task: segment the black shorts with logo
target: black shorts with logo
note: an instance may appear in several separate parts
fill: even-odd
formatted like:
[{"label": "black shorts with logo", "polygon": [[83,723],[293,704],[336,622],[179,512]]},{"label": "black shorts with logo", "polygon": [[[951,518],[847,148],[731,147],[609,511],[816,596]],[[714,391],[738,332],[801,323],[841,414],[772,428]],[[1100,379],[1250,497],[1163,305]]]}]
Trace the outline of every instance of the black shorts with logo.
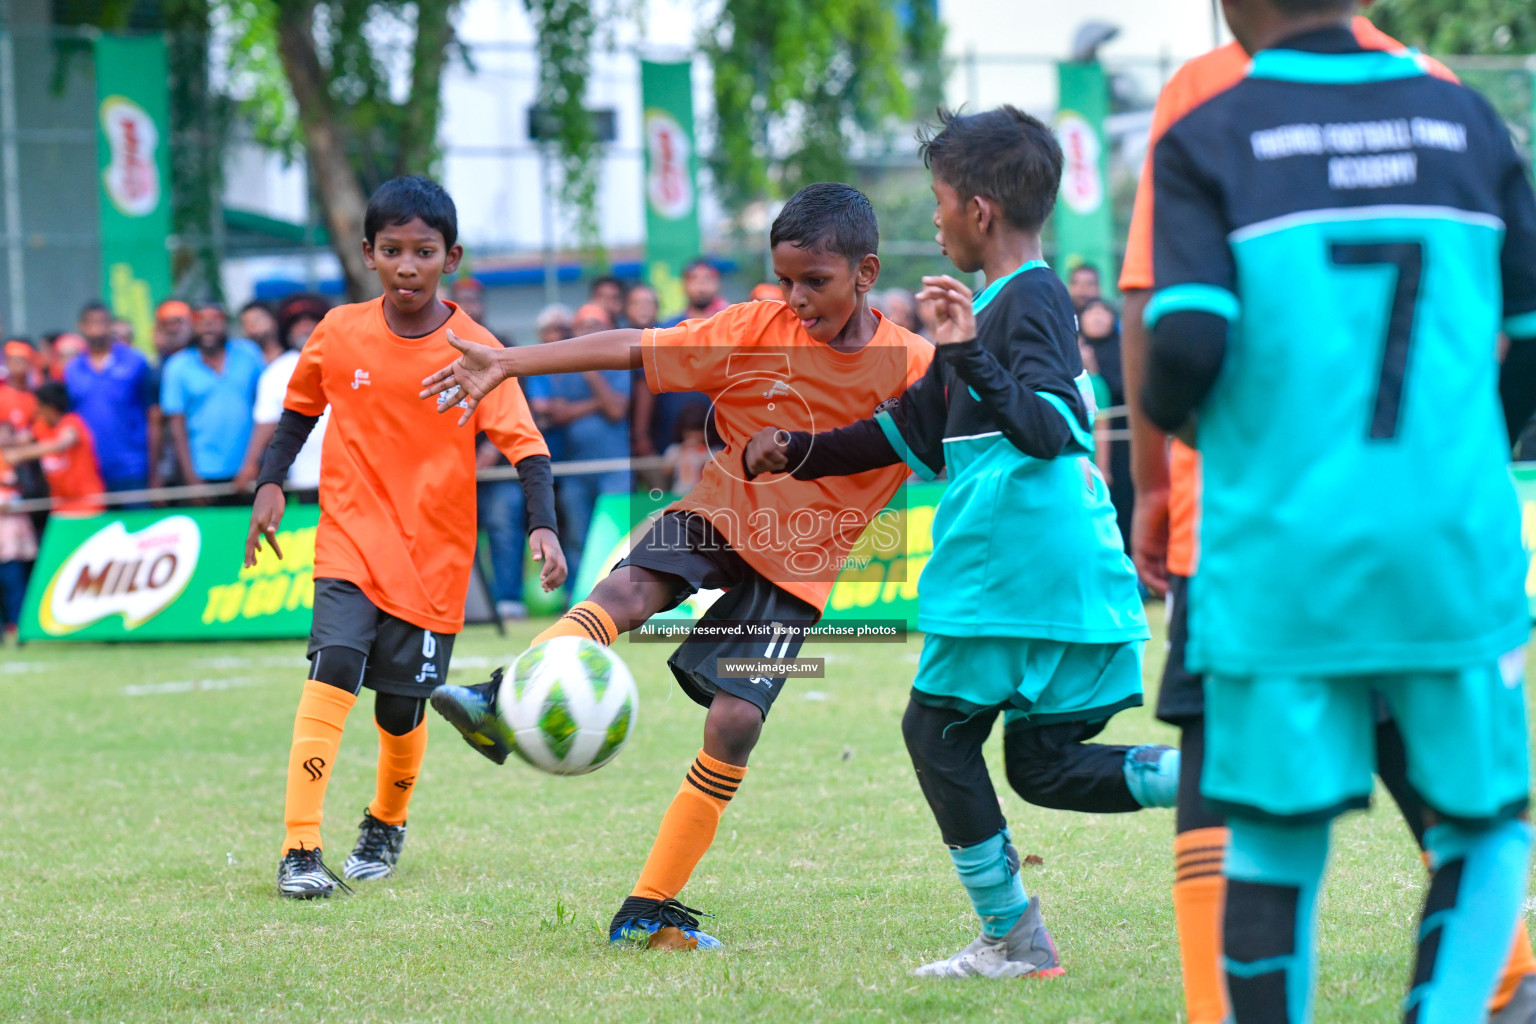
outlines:
[{"label": "black shorts with logo", "polygon": [[[683,691],[696,702],[708,708],[715,693],[723,691],[756,705],[765,717],[785,684],[785,677],[723,678],[717,674],[718,659],[795,658],[804,642],[804,631],[817,622],[820,613],[811,605],[781,589],[748,564],[707,519],[696,513],[673,510],[660,515],[627,556],[613,567],[636,566],[677,579],[669,611],[701,589],[729,588],[702,616],[692,635],[669,657],[668,664]],[[704,636],[711,626],[729,622],[766,628],[766,632],[728,637]],[[792,633],[772,633],[774,624],[791,627]]]},{"label": "black shorts with logo", "polygon": [[446,681],[455,634],[438,633],[405,621],[376,607],[355,583],[333,578],[316,579],[312,625],[307,656],[312,659],[321,648],[338,646],[361,652],[367,659],[362,685],[378,692],[420,698],[429,697],[434,688]]}]

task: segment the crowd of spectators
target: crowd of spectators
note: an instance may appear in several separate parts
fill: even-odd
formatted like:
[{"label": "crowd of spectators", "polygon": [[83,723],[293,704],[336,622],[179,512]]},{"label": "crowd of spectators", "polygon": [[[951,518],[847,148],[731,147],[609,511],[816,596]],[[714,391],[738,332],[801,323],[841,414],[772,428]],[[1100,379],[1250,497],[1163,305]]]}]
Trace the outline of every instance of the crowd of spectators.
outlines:
[{"label": "crowd of spectators", "polygon": [[[281,416],[284,396],[303,346],[331,304],[319,295],[297,294],[274,306],[252,300],[233,319],[219,302],[166,301],[156,309],[152,339],[135,339],[132,325],[96,301],[81,308],[73,331],[5,341],[0,388],[0,625],[13,632],[46,513],[6,512],[5,505],[27,498],[51,498],[51,512],[94,513],[106,507],[143,508],[160,504],[155,489],[222,484],[184,502],[196,504],[243,504],[258,474],[261,458]],[[681,493],[696,484],[717,445],[708,397],[699,393],[652,394],[637,371],[563,374],[522,381],[526,396],[556,461],[590,463],[590,471],[560,474],[556,485],[562,537],[573,577],[600,496],[643,491]],[[506,343],[542,344],[616,327],[663,327],[714,314],[727,305],[718,268],[702,258],[689,265],[682,276],[686,308],[664,320],[653,288],[605,275],[594,280],[581,307],[547,306],[520,337],[488,321],[483,287],[471,276],[455,281],[447,297]],[[523,616],[524,507],[519,483],[492,475],[479,486],[479,515],[486,539],[483,564],[492,595],[503,618]],[[291,468],[288,485],[303,500],[318,496],[324,416]],[[874,295],[874,306],[896,323],[924,334],[930,321],[911,293],[893,288]],[[478,462],[483,469],[507,466],[505,458],[482,436]],[[764,282],[752,290],[751,299],[780,299],[778,285]]]}]

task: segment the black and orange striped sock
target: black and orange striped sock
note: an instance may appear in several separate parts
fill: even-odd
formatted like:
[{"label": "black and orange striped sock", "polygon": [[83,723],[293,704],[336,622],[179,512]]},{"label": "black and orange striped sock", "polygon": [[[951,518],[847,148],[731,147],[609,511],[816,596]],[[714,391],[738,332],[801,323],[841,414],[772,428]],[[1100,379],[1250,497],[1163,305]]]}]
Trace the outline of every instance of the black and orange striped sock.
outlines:
[{"label": "black and orange striped sock", "polygon": [[578,636],[587,638],[605,646],[612,646],[619,632],[613,619],[605,609],[591,601],[584,601],[575,605],[553,624],[535,637],[530,646],[539,644],[558,636]]},{"label": "black and orange striped sock", "polygon": [[716,760],[701,749],[663,819],[651,851],[632,892],[633,896],[659,900],[675,898],[682,889],[714,839],[721,816],[747,773],[747,767],[732,765]]},{"label": "black and orange striped sock", "polygon": [[1227,1017],[1221,960],[1222,942],[1222,922],[1226,884],[1223,869],[1229,831],[1222,827],[1191,829],[1174,836],[1176,868],[1173,896],[1189,1024],[1221,1024]]}]

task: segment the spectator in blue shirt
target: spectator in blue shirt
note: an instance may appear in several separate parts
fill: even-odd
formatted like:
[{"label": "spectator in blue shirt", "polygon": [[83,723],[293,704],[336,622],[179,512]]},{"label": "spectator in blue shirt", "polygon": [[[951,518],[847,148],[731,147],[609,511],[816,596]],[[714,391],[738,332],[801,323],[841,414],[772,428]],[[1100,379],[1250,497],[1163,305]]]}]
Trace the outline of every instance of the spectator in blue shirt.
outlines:
[{"label": "spectator in blue shirt", "polygon": [[[548,418],[553,427],[564,430],[564,458],[567,462],[596,460],[629,460],[629,401],[631,377],[628,370],[559,374],[549,378]],[[571,579],[576,579],[580,557],[597,498],[601,494],[629,492],[631,486],[628,465],[621,468],[595,473],[574,474],[560,478],[558,494],[563,523],[562,539],[571,568]],[[574,318],[575,336],[611,329],[612,320],[604,308],[590,303],[578,309]]]},{"label": "spectator in blue shirt", "polygon": [[227,337],[227,316],[217,303],[202,303],[193,312],[194,344],[166,360],[162,373],[161,406],[185,484],[230,482],[239,472],[253,426],[253,410],[258,381],[266,362],[259,347],[247,339]]},{"label": "spectator in blue shirt", "polygon": [[77,328],[88,347],[65,366],[64,379],[74,411],[85,421],[95,439],[96,454],[103,483],[110,493],[158,486],[158,474],[152,462],[152,452],[159,449],[158,416],[152,432],[151,413],[158,404],[154,374],[146,358],[116,336],[110,310],[99,301],[84,305],[77,320]]}]

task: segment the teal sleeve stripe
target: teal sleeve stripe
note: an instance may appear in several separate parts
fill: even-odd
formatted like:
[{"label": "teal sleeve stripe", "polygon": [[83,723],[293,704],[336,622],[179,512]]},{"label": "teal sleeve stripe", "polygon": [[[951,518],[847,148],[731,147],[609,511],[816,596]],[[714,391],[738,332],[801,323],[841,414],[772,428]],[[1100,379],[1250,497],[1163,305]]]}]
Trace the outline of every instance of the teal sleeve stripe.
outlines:
[{"label": "teal sleeve stripe", "polygon": [[1034,392],[1040,397],[1056,408],[1066,421],[1077,443],[1090,453],[1094,452],[1094,441],[1090,431],[1085,431],[1071,410],[1060,396],[1046,392]]},{"label": "teal sleeve stripe", "polygon": [[889,413],[885,411],[875,413],[875,418],[886,438],[905,464],[909,466],[922,480],[930,482],[937,479],[937,474],[919,459],[914,456]]},{"label": "teal sleeve stripe", "polygon": [[1160,318],[1170,313],[1190,310],[1212,313],[1234,322],[1240,314],[1240,304],[1237,296],[1227,289],[1207,284],[1188,283],[1173,286],[1157,291],[1149,302],[1144,313],[1144,324],[1150,330]]},{"label": "teal sleeve stripe", "polygon": [[1536,311],[1505,317],[1502,323],[1502,328],[1505,334],[1513,338],[1528,338],[1536,335]]}]

